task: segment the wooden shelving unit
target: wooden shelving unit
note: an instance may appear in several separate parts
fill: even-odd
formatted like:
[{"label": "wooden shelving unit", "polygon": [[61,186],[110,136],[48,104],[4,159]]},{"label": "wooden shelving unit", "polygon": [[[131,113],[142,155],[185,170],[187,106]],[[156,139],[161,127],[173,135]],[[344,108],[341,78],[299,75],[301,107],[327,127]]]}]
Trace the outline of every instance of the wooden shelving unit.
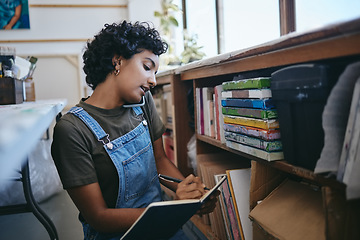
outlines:
[{"label": "wooden shelving unit", "polygon": [[[295,33],[284,36],[274,41],[248,49],[225,54],[209,59],[189,64],[170,71],[159,74],[158,83],[166,82],[172,84],[174,118],[173,125],[176,157],[179,168],[186,175],[192,171],[187,165],[187,143],[195,131],[188,126],[191,116],[187,108],[187,92],[192,88],[207,86],[215,86],[222,82],[231,80],[234,75],[240,73],[244,74],[267,75],[272,72],[283,67],[299,63],[330,62],[341,61],[347,63],[360,61],[360,18],[349,22],[333,25],[314,31],[303,33]],[[359,230],[357,226],[359,222],[360,202],[347,202],[344,195],[345,185],[331,178],[316,174],[309,170],[289,164],[285,161],[279,161],[269,162],[229,148],[217,140],[197,134],[197,153],[228,151],[239,155],[240,159],[254,160],[271,171],[303,179],[319,186],[323,189],[324,202],[326,206],[324,210],[327,214],[327,224],[326,235],[327,239],[354,239],[359,236]],[[209,234],[209,229],[201,224],[201,219],[194,219],[194,223],[210,239],[217,239]],[[336,203],[329,203],[328,196],[332,196]],[[261,199],[250,199],[250,202],[254,202]],[[333,214],[339,212],[336,220]],[[330,215],[329,211],[334,211]]]},{"label": "wooden shelving unit", "polygon": [[189,125],[190,120],[190,116],[187,107],[187,93],[191,87],[191,83],[184,83],[180,81],[179,76],[174,74],[173,70],[169,70],[171,71],[164,72],[157,75],[157,84],[160,85],[171,84],[172,97],[172,101],[173,105],[172,110],[173,121],[172,124],[166,124],[166,128],[171,129],[174,135],[174,151],[175,161],[177,164],[177,166],[184,175],[192,174],[192,170],[188,167],[187,160],[187,144],[193,134],[193,131]]}]

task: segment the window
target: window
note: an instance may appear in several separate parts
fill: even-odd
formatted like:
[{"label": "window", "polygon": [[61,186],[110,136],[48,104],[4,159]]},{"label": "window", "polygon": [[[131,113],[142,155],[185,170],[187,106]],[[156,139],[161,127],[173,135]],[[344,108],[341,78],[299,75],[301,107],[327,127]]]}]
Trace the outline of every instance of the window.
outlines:
[{"label": "window", "polygon": [[[186,0],[186,16],[187,28],[190,33],[197,34],[198,38],[198,45],[203,47],[206,57],[214,56],[218,54],[241,49],[257,45],[280,37],[279,24],[279,11],[278,0],[254,0],[250,1],[246,0],[195,0],[197,1]],[[221,34],[220,43],[218,40],[218,34]]]},{"label": "window", "polygon": [[336,0],[297,0],[295,5],[296,17],[296,32],[304,31],[316,28],[321,27],[341,21],[346,21],[360,17],[360,0],[346,0],[342,1]]},{"label": "window", "polygon": [[186,14],[187,30],[190,35],[197,34],[197,45],[204,47],[200,50],[205,53],[207,58],[218,54],[217,49],[217,42],[216,15],[215,0],[186,0]]},{"label": "window", "polygon": [[224,46],[223,45],[224,52],[229,52],[254,46],[278,38],[280,35],[279,20],[279,4],[278,0],[250,0],[252,1],[244,0],[241,1],[237,0],[223,0],[224,38],[223,42]]},{"label": "window", "polygon": [[229,52],[255,46],[275,39],[280,37],[280,14],[279,6],[280,2],[284,2],[296,9],[294,14],[290,11],[288,19],[295,19],[295,31],[299,32],[320,27],[342,21],[346,21],[360,17],[360,0],[346,0],[342,1],[336,0],[244,0],[182,0],[185,7],[187,28],[192,33],[198,35],[198,45],[203,47],[202,51],[206,53],[206,57],[211,57],[221,53]]}]

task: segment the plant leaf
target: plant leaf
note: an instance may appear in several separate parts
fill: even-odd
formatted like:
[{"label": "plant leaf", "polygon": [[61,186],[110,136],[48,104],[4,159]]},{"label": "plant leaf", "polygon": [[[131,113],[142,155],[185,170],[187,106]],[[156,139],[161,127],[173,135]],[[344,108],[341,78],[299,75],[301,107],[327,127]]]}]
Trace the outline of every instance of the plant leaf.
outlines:
[{"label": "plant leaf", "polygon": [[155,11],[154,14],[155,17],[160,17],[164,14],[159,13],[161,12]]},{"label": "plant leaf", "polygon": [[179,26],[178,21],[176,20],[177,19],[172,16],[169,16],[169,20],[173,25],[178,26]]}]

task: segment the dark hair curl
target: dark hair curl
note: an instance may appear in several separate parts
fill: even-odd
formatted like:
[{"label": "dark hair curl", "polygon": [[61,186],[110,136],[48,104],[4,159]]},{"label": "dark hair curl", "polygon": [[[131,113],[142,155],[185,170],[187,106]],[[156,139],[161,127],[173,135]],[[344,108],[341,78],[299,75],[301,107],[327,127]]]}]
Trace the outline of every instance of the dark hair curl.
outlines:
[{"label": "dark hair curl", "polygon": [[111,59],[116,55],[121,56],[126,59],[130,59],[134,55],[145,49],[151,51],[156,55],[160,55],[166,52],[168,47],[167,43],[162,40],[158,31],[150,26],[149,23],[143,22],[136,22],[133,24],[126,21],[120,22],[122,23],[105,24],[103,29],[96,35],[92,41],[88,41],[83,56],[84,65],[83,69],[86,75],[86,83],[94,90],[98,84],[104,81],[107,75],[114,70],[114,66]]}]

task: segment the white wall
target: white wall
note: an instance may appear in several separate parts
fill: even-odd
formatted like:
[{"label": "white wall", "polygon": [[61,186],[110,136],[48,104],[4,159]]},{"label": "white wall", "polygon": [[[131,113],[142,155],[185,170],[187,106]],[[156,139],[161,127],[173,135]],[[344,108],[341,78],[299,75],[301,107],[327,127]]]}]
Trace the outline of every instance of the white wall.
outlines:
[{"label": "white wall", "polygon": [[[82,70],[82,61],[81,56],[87,39],[91,39],[103,26],[106,23],[118,22],[128,18],[128,9],[126,0],[109,0],[105,1],[89,0],[29,0],[30,29],[8,30],[10,31],[0,30],[0,45],[15,47],[17,55],[22,57],[31,56],[39,57],[38,63],[34,75],[36,99],[67,98],[69,107],[77,103],[81,97],[87,95],[84,90],[87,89]],[[60,3],[66,5],[65,7],[59,7]]]},{"label": "white wall", "polygon": [[129,21],[141,21],[152,22],[157,29],[159,28],[159,21],[158,19],[154,17],[154,11],[160,11],[161,7],[160,2],[162,0],[129,0],[128,3],[128,13]]},{"label": "white wall", "polygon": [[155,10],[160,10],[160,0],[109,0],[105,1],[91,0],[29,0],[30,29],[23,29],[6,31],[1,29],[0,34],[0,45],[15,47],[17,55],[22,57],[33,56],[38,58],[37,66],[33,77],[35,85],[35,89],[36,99],[65,98],[68,100],[68,108],[74,105],[83,97],[88,96],[91,92],[85,82],[85,78],[82,69],[82,54],[87,39],[91,39],[95,34],[99,32],[105,23],[119,22],[123,20],[134,21],[152,21],[157,29],[160,22],[153,15]]}]

